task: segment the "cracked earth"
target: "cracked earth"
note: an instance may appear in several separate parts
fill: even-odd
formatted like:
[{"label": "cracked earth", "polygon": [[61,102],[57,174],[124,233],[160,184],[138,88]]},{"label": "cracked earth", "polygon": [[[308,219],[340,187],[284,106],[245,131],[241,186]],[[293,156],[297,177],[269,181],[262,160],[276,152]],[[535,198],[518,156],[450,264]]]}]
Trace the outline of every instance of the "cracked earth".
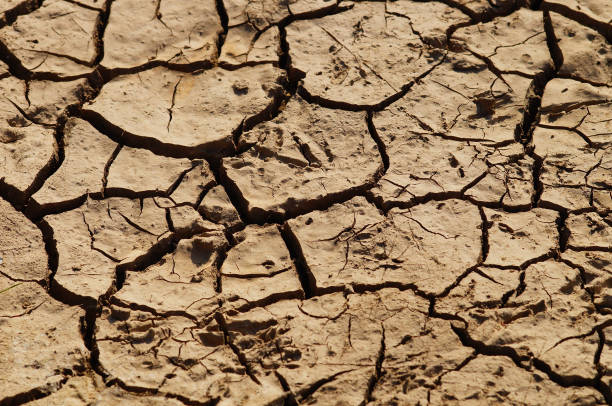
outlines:
[{"label": "cracked earth", "polygon": [[276,0],[0,0],[0,387],[0,405],[458,405],[612,405],[612,0],[398,0],[394,1]]}]

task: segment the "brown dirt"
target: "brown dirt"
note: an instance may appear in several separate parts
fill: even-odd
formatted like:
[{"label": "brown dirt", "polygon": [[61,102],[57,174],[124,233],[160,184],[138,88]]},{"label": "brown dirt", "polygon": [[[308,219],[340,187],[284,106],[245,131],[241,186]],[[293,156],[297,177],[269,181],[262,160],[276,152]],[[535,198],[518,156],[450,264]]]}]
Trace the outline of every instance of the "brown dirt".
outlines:
[{"label": "brown dirt", "polygon": [[381,1],[289,0],[0,0],[0,273],[0,406],[11,405],[370,405],[612,405],[612,0],[409,0]]}]

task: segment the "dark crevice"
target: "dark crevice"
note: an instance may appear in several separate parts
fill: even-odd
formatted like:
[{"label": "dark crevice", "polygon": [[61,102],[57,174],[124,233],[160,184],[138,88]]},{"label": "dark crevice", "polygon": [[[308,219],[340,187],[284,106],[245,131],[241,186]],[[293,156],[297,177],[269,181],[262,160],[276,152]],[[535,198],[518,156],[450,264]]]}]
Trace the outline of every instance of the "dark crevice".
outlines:
[{"label": "dark crevice", "polygon": [[569,238],[571,233],[570,232],[566,225],[566,221],[568,217],[568,211],[565,209],[559,211],[559,215],[556,220],[557,230],[558,230],[559,238],[558,243],[560,252],[564,252],[566,250]]},{"label": "dark crevice", "polygon": [[107,188],[109,171],[113,163],[121,151],[124,145],[118,144],[109,157],[103,169],[103,174],[101,183],[102,185],[102,190],[105,190]]},{"label": "dark crevice", "polygon": [[539,10],[541,6],[543,0],[528,0],[529,6],[532,10]]},{"label": "dark crevice", "polygon": [[223,46],[228,33],[228,24],[229,20],[225,6],[223,0],[215,0],[216,9],[222,26],[222,31],[219,35],[217,39],[217,57],[219,58],[221,55]]},{"label": "dark crevice", "polygon": [[480,263],[484,263],[487,259],[490,247],[489,242],[489,234],[488,230],[493,225],[488,220],[485,213],[483,208],[480,205],[478,208],[481,219],[481,248]]},{"label": "dark crevice", "polygon": [[283,224],[285,225],[279,226],[279,230],[296,268],[301,285],[306,299],[313,297],[314,293],[317,292],[316,280],[308,265],[303,252],[300,242],[287,223]]},{"label": "dark crevice", "polygon": [[132,310],[144,312],[149,313],[158,318],[181,317],[188,319],[192,321],[197,324],[199,319],[195,316],[185,311],[178,310],[172,311],[158,311],[154,308],[141,304],[130,302],[126,302],[121,300],[114,296],[111,296],[107,301],[105,297],[103,302],[124,308]]},{"label": "dark crevice", "polygon": [[332,375],[318,380],[314,382],[302,389],[298,392],[298,396],[299,404],[306,404],[310,403],[309,398],[317,391],[322,387],[327,384],[334,381],[338,377],[351,372],[355,369],[351,369],[349,370],[341,371]]},{"label": "dark crevice", "polygon": [[222,186],[233,206],[239,215],[241,222],[245,224],[249,224],[248,220],[248,206],[240,191],[233,182],[230,181],[225,172],[221,158],[208,159],[209,166],[214,176],[216,184]]},{"label": "dark crevice", "polygon": [[109,121],[105,117],[92,110],[84,109],[79,112],[77,116],[88,122],[97,130],[108,137],[116,143],[125,145],[134,148],[141,148],[146,149],[158,155],[176,158],[189,158],[194,159],[227,155],[233,151],[233,144],[230,137],[215,141],[194,146],[186,146],[175,144],[165,143],[154,137],[150,136],[138,135],[127,132]]},{"label": "dark crevice", "polygon": [[[469,17],[471,21],[452,25],[446,30],[447,43],[452,47],[451,40],[453,35],[458,29],[479,24],[487,23],[499,17],[504,17],[509,15],[528,4],[529,0],[521,0],[505,1],[502,5],[488,9],[486,11],[479,13],[473,11],[466,6],[454,0],[437,0],[451,7],[459,10]],[[416,0],[420,2],[424,0]]]},{"label": "dark crevice", "polygon": [[101,315],[101,308],[98,303],[88,305],[84,305],[85,316],[81,318],[81,333],[86,347],[90,352],[89,362],[93,371],[105,380],[110,376],[108,374],[101,365],[99,359],[99,351],[95,337],[96,320]]},{"label": "dark crevice", "polygon": [[381,338],[380,345],[375,365],[375,369],[373,373],[368,382],[364,399],[366,404],[373,401],[373,393],[376,386],[383,374],[382,367],[385,357],[386,348],[385,335],[385,330],[384,325],[385,324],[381,323]]},{"label": "dark crevice", "polygon": [[222,399],[219,397],[214,397],[207,401],[203,402],[188,398],[183,395],[175,393],[161,392],[157,389],[153,388],[140,387],[132,385],[129,385],[114,376],[106,382],[106,386],[109,387],[115,385],[128,392],[143,395],[159,395],[166,398],[175,399],[188,406],[215,406],[219,404]]},{"label": "dark crevice", "polygon": [[23,213],[33,221],[37,221],[43,217],[49,215],[59,214],[68,211],[81,207],[88,199],[97,200],[102,200],[108,198],[115,197],[133,199],[142,199],[152,197],[167,197],[166,192],[157,190],[143,191],[134,191],[130,189],[116,188],[107,188],[100,192],[87,193],[68,200],[57,202],[40,204],[32,198],[28,201]]},{"label": "dark crevice", "polygon": [[299,404],[296,399],[294,394],[290,387],[286,378],[279,373],[278,370],[275,370],[274,373],[286,394],[285,399],[282,406],[298,406]]},{"label": "dark crevice", "polygon": [[382,173],[380,174],[379,178],[383,176],[387,171],[389,169],[390,163],[389,157],[387,153],[386,146],[379,135],[375,126],[373,122],[373,112],[368,112],[366,116],[367,127],[370,135],[376,144],[382,161],[383,167]]},{"label": "dark crevice", "polygon": [[544,28],[546,35],[546,41],[549,52],[553,61],[556,73],[560,71],[564,61],[564,58],[561,50],[558,44],[559,41],[556,36],[550,14],[547,9],[543,13],[543,20]]},{"label": "dark crevice", "polygon": [[532,207],[536,207],[539,205],[542,193],[544,188],[541,179],[542,170],[543,166],[543,158],[533,152],[533,148],[528,148],[528,153],[534,161],[532,167],[533,191],[531,198],[531,203]]}]

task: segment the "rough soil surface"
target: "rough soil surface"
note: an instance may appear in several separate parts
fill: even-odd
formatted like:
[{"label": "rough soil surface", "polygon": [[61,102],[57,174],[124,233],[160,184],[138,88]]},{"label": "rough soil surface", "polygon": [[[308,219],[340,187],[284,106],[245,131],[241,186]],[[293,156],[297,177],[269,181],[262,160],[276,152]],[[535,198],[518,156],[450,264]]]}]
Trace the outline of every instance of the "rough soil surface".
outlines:
[{"label": "rough soil surface", "polygon": [[612,405],[612,0],[289,0],[0,0],[0,279],[0,406],[15,405],[198,405],[337,405]]}]

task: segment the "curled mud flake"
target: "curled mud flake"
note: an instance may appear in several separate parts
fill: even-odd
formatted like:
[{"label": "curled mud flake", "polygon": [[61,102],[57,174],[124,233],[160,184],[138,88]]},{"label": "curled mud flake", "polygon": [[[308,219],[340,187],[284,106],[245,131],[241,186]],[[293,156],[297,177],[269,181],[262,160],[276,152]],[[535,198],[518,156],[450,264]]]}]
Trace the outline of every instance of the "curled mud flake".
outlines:
[{"label": "curled mud flake", "polygon": [[40,282],[46,282],[50,272],[48,266],[43,235],[40,229],[21,213],[17,211],[5,200],[0,199],[0,249],[0,273],[14,280],[20,281],[24,280]]},{"label": "curled mud flake", "polygon": [[609,107],[612,102],[612,93],[607,87],[598,87],[572,80],[562,79],[553,79],[546,88],[542,101],[542,114],[540,122],[533,135],[536,155],[542,158],[541,180],[543,188],[542,201],[571,210],[576,210],[594,207],[604,209],[610,207],[604,195],[609,189],[612,129],[609,117]]},{"label": "curled mud flake", "polygon": [[117,267],[129,265],[137,267],[150,256],[154,257],[159,250],[167,249],[172,239],[167,226],[165,210],[156,206],[152,199],[144,199],[142,207],[140,201],[123,198],[111,198],[104,200],[87,200],[80,208],[44,217],[53,230],[58,256],[58,263],[53,285],[63,295],[81,297],[85,300],[97,301],[99,297],[108,292],[114,284],[117,289],[121,283],[121,278],[117,279]]},{"label": "curled mud flake", "polygon": [[453,38],[459,41],[472,52],[480,58],[490,61],[498,69],[503,72],[514,72],[526,75],[535,75],[548,65],[552,63],[546,41],[546,36],[544,30],[542,12],[522,8],[506,17],[500,17],[488,22],[461,28],[455,32]]},{"label": "curled mud flake", "polygon": [[106,188],[111,189],[121,189],[137,193],[148,192],[156,192],[167,193],[186,171],[191,168],[191,163],[187,158],[180,159],[172,158],[156,155],[144,149],[125,147],[120,151],[111,164],[108,171]]},{"label": "curled mud flake", "polygon": [[[211,65],[217,55],[217,38],[223,31],[214,0],[199,1],[119,0],[112,3],[109,21],[104,34],[104,57],[100,63],[109,69],[122,68],[129,68],[157,61],[168,62],[174,64],[193,64]],[[139,13],[133,13],[136,8]]]},{"label": "curled mud flake", "polygon": [[200,325],[184,317],[172,316],[152,319],[151,314],[132,310],[121,321],[117,320],[110,309],[104,309],[97,325],[96,334],[101,366],[127,387],[138,387],[171,397],[202,403],[223,400],[228,403],[263,405],[282,401],[285,395],[277,380],[270,370],[248,376],[254,371],[246,365],[240,349],[228,334],[224,319]]},{"label": "curled mud flake", "polygon": [[187,204],[195,206],[200,203],[204,193],[207,195],[212,191],[215,183],[214,176],[207,162],[202,160],[191,160],[191,169],[185,172],[174,189],[169,197],[177,204]]},{"label": "curled mud flake", "polygon": [[62,149],[63,161],[57,170],[47,179],[42,187],[32,197],[43,207],[50,207],[60,205],[58,203],[83,199],[87,193],[101,193],[104,187],[105,169],[114,152],[117,148],[117,144],[99,132],[85,121],[75,118],[70,118],[64,126]]},{"label": "curled mud flake", "polygon": [[234,227],[242,224],[239,214],[236,209],[232,204],[225,190],[222,186],[215,186],[207,192],[197,210],[207,219],[213,222],[222,224],[228,227]]},{"label": "curled mud flake", "polygon": [[338,204],[325,211],[308,214],[289,221],[290,232],[294,235],[304,256],[305,263],[314,280],[315,291],[340,290],[346,286],[355,285],[371,286],[381,284],[412,286],[431,294],[441,293],[469,268],[477,263],[481,246],[479,226],[481,221],[477,208],[468,203],[457,200],[425,203],[407,210],[393,209],[386,218],[362,198],[358,197],[343,204]]},{"label": "curled mud flake", "polygon": [[496,210],[484,209],[487,220],[489,247],[489,254],[486,260],[487,264],[493,265],[518,267],[524,264],[552,255],[553,250],[557,249],[557,229],[556,220],[559,214],[553,210],[539,209],[533,209],[529,212],[519,213],[508,213]]},{"label": "curled mud flake", "polygon": [[[217,68],[199,73],[185,74],[163,68],[156,68],[137,74],[121,76],[107,83],[92,104],[85,106],[83,116],[99,130],[127,146],[145,148],[161,155],[200,157],[204,156],[211,157],[233,150],[233,132],[245,122],[254,124],[263,119],[281,94],[280,80],[282,73],[268,64],[229,71]],[[237,95],[231,88],[238,80],[250,89],[247,94]]]},{"label": "curled mud flake", "polygon": [[95,33],[99,11],[92,10],[67,1],[53,1],[44,3],[40,8],[21,16],[12,24],[0,29],[0,39],[21,62],[23,66],[34,71],[50,72],[62,76],[71,76],[91,72],[96,54],[95,42],[92,37]]},{"label": "curled mud flake", "polygon": [[[529,371],[517,366],[508,357],[498,357],[478,356],[462,368],[443,376],[438,387],[429,392],[430,402],[436,404],[460,404],[464,402],[481,402],[497,404],[511,403],[537,405],[545,405],[552,399],[557,399],[560,403],[605,404],[601,394],[591,388],[570,387],[563,387],[548,379],[547,375],[539,371]],[[513,390],[518,386],[525,389],[521,391]]]},{"label": "curled mud flake", "polygon": [[599,250],[612,252],[612,216],[609,214],[601,214],[594,212],[577,215],[570,215],[566,222],[570,234],[568,244],[572,249],[579,250]]},{"label": "curled mud flake", "polygon": [[585,284],[585,287],[592,296],[594,305],[604,313],[610,314],[612,311],[612,285],[609,283],[612,279],[612,273],[611,269],[612,263],[612,253],[604,251],[580,251],[568,250],[563,253],[562,258],[564,262],[580,272]]},{"label": "curled mud flake", "polygon": [[[609,27],[611,18],[608,3],[605,7],[603,1],[599,5],[594,2],[588,2],[602,14],[598,16],[591,14],[588,6],[572,10],[563,5],[552,5],[560,1],[552,1],[545,1],[543,6],[553,11],[551,17],[554,31],[558,41],[558,45],[563,55],[563,62],[559,74],[566,76],[575,77],[580,79],[597,83],[611,85],[611,79],[612,69],[610,59],[612,31]],[[587,65],[581,62],[585,60],[593,61]],[[567,3],[576,3],[576,1],[567,1]],[[608,18],[605,22],[600,20]]]},{"label": "curled mud flake", "polygon": [[300,298],[304,295],[297,270],[294,265],[281,234],[276,226],[249,226],[244,230],[233,236],[239,243],[230,249],[220,270],[221,274],[221,290],[226,298],[231,301],[235,301],[237,305],[254,306],[258,303],[263,303],[267,301],[292,298]]},{"label": "curled mud flake", "polygon": [[159,314],[183,314],[189,317],[196,317],[210,314],[218,305],[216,286],[219,272],[217,266],[227,246],[227,242],[221,230],[210,224],[209,230],[200,236],[189,239],[180,240],[174,252],[165,255],[156,263],[141,271],[132,270],[128,269],[125,282],[121,290],[114,295],[113,300],[126,306],[147,309]]},{"label": "curled mud flake", "polygon": [[427,72],[440,62],[444,54],[441,50],[425,48],[418,35],[414,33],[405,18],[385,14],[385,3],[357,3],[351,10],[316,20],[297,21],[287,27],[287,35],[293,67],[305,73],[304,86],[311,96],[328,102],[356,106],[375,105],[400,92],[404,86]]},{"label": "curled mud flake", "polygon": [[[235,157],[223,159],[223,172],[230,182],[232,192],[248,214],[249,220],[259,223],[295,215],[321,207],[329,206],[335,201],[346,198],[373,184],[382,165],[376,144],[368,133],[364,114],[328,109],[308,103],[296,95],[275,119],[261,124],[244,134],[240,140],[240,145],[252,146],[247,152]],[[314,128],[311,122],[318,122]]]},{"label": "curled mud flake", "polygon": [[[0,295],[0,342],[5,350],[0,353],[0,368],[1,372],[0,383],[3,389],[3,400],[17,399],[21,396],[45,395],[58,390],[68,378],[85,370],[89,354],[80,336],[79,317],[84,315],[83,310],[63,304],[49,297],[41,286],[35,283],[23,283],[18,286]],[[14,283],[3,276],[0,279],[0,290]]]},{"label": "curled mud flake", "polygon": [[37,179],[39,174],[51,160],[55,159],[55,143],[53,129],[31,122],[32,118],[23,110],[27,108],[28,103],[25,97],[26,91],[26,83],[12,77],[0,79],[0,88],[4,96],[0,101],[0,178],[4,178],[4,182],[24,193]]}]

